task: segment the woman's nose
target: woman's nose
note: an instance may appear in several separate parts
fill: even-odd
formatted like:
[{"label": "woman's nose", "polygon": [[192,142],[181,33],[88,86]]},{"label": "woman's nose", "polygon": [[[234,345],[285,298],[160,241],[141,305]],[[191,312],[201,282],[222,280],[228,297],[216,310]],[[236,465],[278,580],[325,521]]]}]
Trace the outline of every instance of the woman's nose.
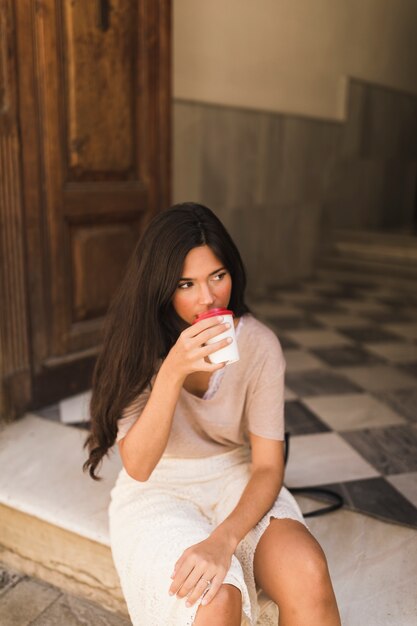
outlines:
[{"label": "woman's nose", "polygon": [[212,293],[209,286],[207,285],[202,285],[200,289],[200,302],[203,304],[210,304],[214,302],[213,294]]}]

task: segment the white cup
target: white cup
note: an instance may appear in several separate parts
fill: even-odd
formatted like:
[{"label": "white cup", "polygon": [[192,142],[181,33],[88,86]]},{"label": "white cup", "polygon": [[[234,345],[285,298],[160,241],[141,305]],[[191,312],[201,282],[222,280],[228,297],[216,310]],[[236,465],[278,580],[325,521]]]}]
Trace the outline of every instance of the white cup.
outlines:
[{"label": "white cup", "polygon": [[224,362],[228,365],[239,360],[239,353],[236,339],[235,328],[233,318],[233,312],[227,309],[213,309],[199,316],[196,321],[199,321],[208,317],[216,316],[222,316],[224,323],[229,323],[230,327],[220,334],[206,341],[206,344],[210,344],[219,342],[223,339],[229,337],[233,340],[230,344],[208,355],[209,361],[214,364],[219,364]]}]

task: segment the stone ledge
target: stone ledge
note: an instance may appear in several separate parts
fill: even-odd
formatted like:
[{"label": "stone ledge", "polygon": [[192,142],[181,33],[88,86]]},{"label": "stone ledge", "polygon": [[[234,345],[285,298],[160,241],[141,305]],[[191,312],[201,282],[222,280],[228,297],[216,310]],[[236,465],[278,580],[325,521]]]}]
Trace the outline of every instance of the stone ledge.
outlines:
[{"label": "stone ledge", "polygon": [[112,611],[128,614],[109,547],[53,525],[45,521],[4,505],[0,505],[0,560],[7,565],[28,575],[37,577],[66,591],[89,599]]},{"label": "stone ledge", "polygon": [[111,610],[127,615],[127,611],[110,551],[107,512],[111,488],[122,465],[116,451],[103,463],[101,482],[95,482],[82,472],[82,465],[87,455],[83,448],[86,432],[28,414],[21,419],[6,426],[0,431],[0,465],[2,469],[0,476],[0,560],[26,574],[35,576],[70,592],[92,600]]}]

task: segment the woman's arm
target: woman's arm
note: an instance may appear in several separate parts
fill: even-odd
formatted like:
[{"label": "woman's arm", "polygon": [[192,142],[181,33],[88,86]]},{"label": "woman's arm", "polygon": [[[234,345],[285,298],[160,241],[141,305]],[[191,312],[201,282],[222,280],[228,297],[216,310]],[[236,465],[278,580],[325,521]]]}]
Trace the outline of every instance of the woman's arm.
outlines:
[{"label": "woman's arm", "polygon": [[222,523],[211,534],[211,538],[217,538],[227,542],[233,553],[239,543],[245,536],[260,520],[272,506],[282,486],[284,473],[284,442],[265,438],[249,433],[252,451],[251,477],[236,507]]},{"label": "woman's arm", "polygon": [[189,605],[193,604],[204,590],[200,585],[201,581],[210,580],[213,584],[201,604],[206,604],[211,601],[219,589],[230,566],[232,556],[238,544],[269,510],[274,502],[282,486],[284,467],[283,442],[264,438],[249,433],[252,447],[252,466],[251,477],[236,507],[222,523],[204,540],[186,549],[175,565],[169,592],[173,594],[179,592],[180,596],[189,595]]},{"label": "woman's arm", "polygon": [[147,481],[160,459],[166,447],[171,429],[172,421],[179,395],[185,379],[191,373],[197,371],[204,371],[213,372],[223,367],[224,364],[211,364],[204,360],[206,356],[228,344],[227,338],[206,346],[204,345],[208,339],[215,337],[226,330],[226,325],[221,322],[223,318],[211,317],[200,321],[183,331],[163,362],[155,379],[153,388],[145,407],[137,420],[118,445],[124,467],[130,476],[139,481]]},{"label": "woman's arm", "polygon": [[172,424],[172,420],[183,381],[180,376],[175,376],[166,365],[164,360],[154,381],[153,388],[148,401],[142,413],[123,439],[120,440],[118,445],[124,468],[131,477],[139,481],[144,481],[148,479],[163,453],[167,444]]}]

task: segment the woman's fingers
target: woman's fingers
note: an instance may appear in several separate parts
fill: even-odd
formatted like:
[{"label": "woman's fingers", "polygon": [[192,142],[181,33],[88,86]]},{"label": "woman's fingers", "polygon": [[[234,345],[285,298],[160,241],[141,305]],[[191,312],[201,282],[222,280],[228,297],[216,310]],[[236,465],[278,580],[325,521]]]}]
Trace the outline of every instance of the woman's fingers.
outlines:
[{"label": "woman's fingers", "polygon": [[203,574],[203,575],[195,585],[193,590],[188,595],[186,603],[186,606],[191,606],[203,595],[205,591],[209,589],[208,581],[212,582],[211,581],[211,577]]},{"label": "woman's fingers", "polygon": [[184,335],[184,342],[192,348],[197,347],[204,345],[208,341],[224,333],[230,328],[230,324],[227,322],[223,323],[217,323],[204,330],[203,331],[193,335]]},{"label": "woman's fingers", "polygon": [[214,343],[208,344],[207,345],[202,347],[199,351],[199,356],[201,357],[205,357],[209,355],[230,344],[233,340],[229,337],[228,337]]},{"label": "woman's fingers", "polygon": [[192,338],[200,345],[205,343],[209,340],[227,331],[230,327],[230,322],[224,322],[211,327],[207,329]]},{"label": "woman's fingers", "polygon": [[[170,595],[178,594],[179,597],[184,597],[187,592],[185,589],[184,585],[188,577],[192,575],[195,567],[185,564],[179,567],[176,572],[173,580],[170,587],[169,591]],[[194,577],[197,582],[199,576],[194,573]]]},{"label": "woman's fingers", "polygon": [[211,585],[207,592],[202,600],[201,604],[204,606],[208,604],[215,596],[222,584],[226,574],[218,574],[214,576],[211,582]]}]

